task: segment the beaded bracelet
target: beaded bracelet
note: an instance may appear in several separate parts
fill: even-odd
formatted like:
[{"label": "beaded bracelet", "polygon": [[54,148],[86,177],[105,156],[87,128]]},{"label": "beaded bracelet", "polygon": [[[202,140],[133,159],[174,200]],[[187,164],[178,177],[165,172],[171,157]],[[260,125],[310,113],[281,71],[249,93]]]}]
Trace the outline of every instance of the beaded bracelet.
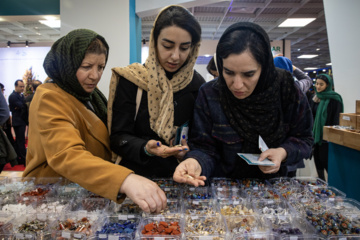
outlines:
[{"label": "beaded bracelet", "polygon": [[149,153],[146,149],[146,144],[144,147],[144,151],[146,155],[150,156],[151,157],[156,155]]}]

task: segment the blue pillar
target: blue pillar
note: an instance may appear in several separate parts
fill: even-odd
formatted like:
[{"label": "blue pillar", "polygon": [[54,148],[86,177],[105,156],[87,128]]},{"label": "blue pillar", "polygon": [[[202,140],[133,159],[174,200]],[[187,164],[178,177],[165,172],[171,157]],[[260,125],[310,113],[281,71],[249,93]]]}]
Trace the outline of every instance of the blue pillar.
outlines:
[{"label": "blue pillar", "polygon": [[142,63],[141,62],[141,48],[142,44],[141,33],[141,20],[136,14],[135,4],[135,0],[129,0],[129,28],[130,34],[129,32],[130,38],[130,58],[129,60],[130,64],[136,62]]}]

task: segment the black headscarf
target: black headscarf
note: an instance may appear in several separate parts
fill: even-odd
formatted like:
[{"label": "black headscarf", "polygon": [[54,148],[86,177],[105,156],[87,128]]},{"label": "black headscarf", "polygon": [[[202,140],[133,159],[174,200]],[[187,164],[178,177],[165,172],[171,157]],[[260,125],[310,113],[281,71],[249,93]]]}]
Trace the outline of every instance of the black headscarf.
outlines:
[{"label": "black headscarf", "polygon": [[218,46],[216,52],[216,57],[219,73],[218,83],[221,88],[220,95],[220,99],[224,112],[228,119],[231,125],[244,140],[241,152],[252,153],[259,153],[258,140],[260,134],[269,148],[279,147],[286,137],[286,131],[283,116],[283,110],[292,102],[296,101],[297,96],[294,81],[290,74],[283,70],[275,68],[269,39],[265,31],[257,24],[246,22],[240,22],[232,25],[225,31],[219,41],[219,46],[224,38],[227,38],[230,33],[237,30],[249,30],[258,35],[266,51],[263,53],[267,63],[261,65],[262,71],[257,84],[252,94],[244,99],[239,99],[235,98],[227,86],[223,74],[223,62],[220,56]]},{"label": "black headscarf", "polygon": [[[92,93],[87,93],[80,84],[76,76],[76,73],[82,62],[85,56],[86,51],[93,40],[98,39],[103,43],[109,53],[109,46],[103,37],[92,31],[87,29],[78,29],[70,32],[65,36],[57,40],[52,46],[44,61],[43,66],[48,76],[61,88],[85,104],[89,101],[93,107],[95,114],[107,125],[107,101],[105,97],[97,87]],[[106,62],[108,56],[106,54]]]}]

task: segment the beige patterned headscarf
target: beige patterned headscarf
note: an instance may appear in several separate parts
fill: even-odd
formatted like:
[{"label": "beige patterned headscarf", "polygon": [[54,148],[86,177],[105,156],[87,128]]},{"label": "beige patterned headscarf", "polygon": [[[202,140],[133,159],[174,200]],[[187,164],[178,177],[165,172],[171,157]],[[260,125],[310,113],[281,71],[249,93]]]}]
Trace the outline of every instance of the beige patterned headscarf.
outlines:
[{"label": "beige patterned headscarf", "polygon": [[151,32],[149,44],[149,55],[145,63],[145,66],[139,63],[134,63],[126,67],[117,67],[112,69],[112,75],[110,85],[110,93],[108,103],[108,121],[109,131],[111,131],[112,111],[112,107],[115,96],[116,87],[121,76],[135,84],[140,88],[147,91],[148,101],[148,107],[150,118],[150,127],[155,132],[168,144],[175,134],[176,128],[174,125],[174,116],[173,93],[177,92],[183,89],[192,81],[195,63],[198,56],[200,42],[193,46],[187,60],[180,70],[175,74],[171,80],[167,78],[164,68],[159,64],[156,52],[155,42],[153,38],[153,29],[161,12],[171,6],[168,6],[159,13],[155,21]]}]

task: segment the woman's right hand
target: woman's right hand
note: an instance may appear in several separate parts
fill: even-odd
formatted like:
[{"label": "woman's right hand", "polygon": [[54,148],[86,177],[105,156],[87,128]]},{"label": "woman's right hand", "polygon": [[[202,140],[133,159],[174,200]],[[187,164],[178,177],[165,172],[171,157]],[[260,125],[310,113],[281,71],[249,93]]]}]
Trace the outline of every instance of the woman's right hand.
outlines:
[{"label": "woman's right hand", "polygon": [[120,193],[124,193],[136,204],[145,212],[150,213],[158,213],[166,208],[167,204],[167,199],[165,194],[156,183],[146,178],[139,175],[134,174],[130,174],[124,181],[120,189]]},{"label": "woman's right hand", "polygon": [[164,158],[166,158],[172,156],[177,156],[178,153],[183,151],[187,151],[188,150],[188,146],[175,146],[171,147],[164,145],[159,141],[153,140],[149,140],[145,146],[147,152],[154,155]]},{"label": "woman's right hand", "polygon": [[181,183],[185,183],[193,185],[196,187],[200,186],[198,185],[204,186],[205,184],[206,177],[204,176],[200,176],[200,175],[202,171],[201,166],[197,160],[193,158],[188,158],[179,164],[175,170],[173,177],[174,181]]}]

